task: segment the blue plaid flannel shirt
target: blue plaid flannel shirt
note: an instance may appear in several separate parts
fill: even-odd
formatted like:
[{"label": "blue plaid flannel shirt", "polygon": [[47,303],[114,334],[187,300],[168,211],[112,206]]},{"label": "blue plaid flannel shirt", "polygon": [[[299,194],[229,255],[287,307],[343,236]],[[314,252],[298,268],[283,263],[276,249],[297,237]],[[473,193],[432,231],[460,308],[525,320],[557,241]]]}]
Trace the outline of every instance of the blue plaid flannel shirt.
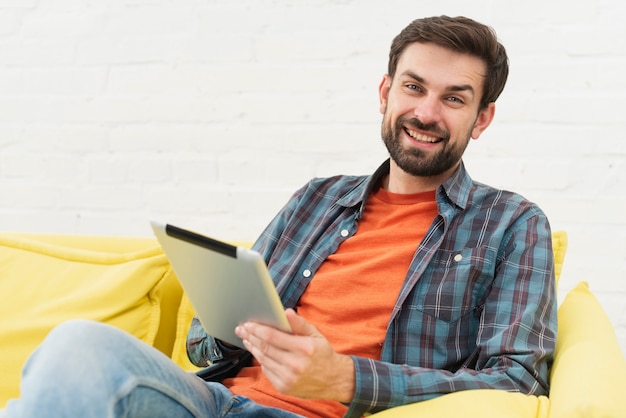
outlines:
[{"label": "blue plaid flannel shirt", "polygon": [[[548,394],[548,371],[552,360],[556,337],[556,302],[551,232],[546,216],[537,206],[517,194],[492,188],[472,180],[462,165],[436,192],[439,213],[416,251],[391,316],[380,360],[353,357],[356,369],[356,391],[346,416],[358,417],[365,413],[425,400],[456,391],[489,388],[539,395]],[[318,268],[344,241],[357,232],[359,220],[370,191],[390,169],[388,160],[371,176],[342,176],[312,180],[296,193],[261,235],[254,246],[265,258],[285,307],[294,307]],[[188,335],[188,353],[193,363],[202,366],[236,354],[205,333],[196,319]]]}]

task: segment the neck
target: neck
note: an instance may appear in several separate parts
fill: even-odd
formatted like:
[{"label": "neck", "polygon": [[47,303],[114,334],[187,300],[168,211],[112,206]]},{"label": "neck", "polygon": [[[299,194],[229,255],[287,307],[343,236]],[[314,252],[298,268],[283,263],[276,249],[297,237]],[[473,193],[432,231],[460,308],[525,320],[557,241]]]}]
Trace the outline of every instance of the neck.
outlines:
[{"label": "neck", "polygon": [[420,193],[437,189],[442,184],[451,176],[458,167],[458,164],[441,174],[434,176],[415,176],[408,173],[401,169],[392,159],[390,162],[390,173],[383,181],[383,189],[393,193],[402,194],[411,194]]}]

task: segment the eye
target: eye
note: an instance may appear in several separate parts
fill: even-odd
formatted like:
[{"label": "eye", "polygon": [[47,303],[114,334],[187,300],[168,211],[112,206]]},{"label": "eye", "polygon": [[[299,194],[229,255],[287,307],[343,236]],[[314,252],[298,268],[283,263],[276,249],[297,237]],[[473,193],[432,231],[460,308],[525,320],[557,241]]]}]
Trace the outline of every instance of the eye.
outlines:
[{"label": "eye", "polygon": [[460,104],[458,105],[464,104],[464,100],[460,97],[456,96],[451,96],[446,99],[446,100],[454,104]]},{"label": "eye", "polygon": [[421,92],[422,90],[420,86],[416,84],[411,83],[407,83],[406,85],[405,83],[405,87],[410,90],[418,92]]}]

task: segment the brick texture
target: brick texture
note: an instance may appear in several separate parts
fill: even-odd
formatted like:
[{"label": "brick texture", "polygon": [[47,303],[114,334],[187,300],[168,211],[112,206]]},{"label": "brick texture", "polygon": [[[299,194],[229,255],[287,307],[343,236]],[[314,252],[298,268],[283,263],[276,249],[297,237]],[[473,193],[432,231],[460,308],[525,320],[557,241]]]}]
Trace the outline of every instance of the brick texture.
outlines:
[{"label": "brick texture", "polygon": [[413,17],[437,14],[468,15],[495,27],[510,55],[511,71],[508,86],[500,99],[495,122],[479,140],[471,143],[465,159],[474,179],[519,192],[543,206],[555,229],[566,229],[571,237],[559,295],[586,279],[606,307],[626,353],[626,196],[626,123],[623,100],[626,90],[626,27],[621,20],[626,6],[612,0],[498,2],[491,0],[426,2],[357,0],[183,0],[112,0],[99,2],[83,0],[5,0],[0,3],[0,230],[91,234],[150,235],[149,218],[173,222],[226,239],[254,239],[295,189],[314,176],[370,173],[386,155],[380,140],[377,88],[386,67],[387,50],[393,36]]}]

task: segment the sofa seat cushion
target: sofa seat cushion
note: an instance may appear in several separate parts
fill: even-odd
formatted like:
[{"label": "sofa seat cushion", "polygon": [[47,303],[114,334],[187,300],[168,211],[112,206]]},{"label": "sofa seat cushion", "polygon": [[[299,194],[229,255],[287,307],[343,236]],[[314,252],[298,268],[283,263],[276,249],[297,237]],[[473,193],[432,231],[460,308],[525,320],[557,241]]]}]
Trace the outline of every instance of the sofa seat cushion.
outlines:
[{"label": "sofa seat cushion", "polygon": [[17,396],[21,370],[28,356],[54,326],[69,319],[82,318],[108,323],[128,332],[149,344],[153,344],[159,327],[161,287],[172,271],[166,258],[156,243],[146,246],[146,242],[120,244],[120,240],[101,240],[96,237],[29,235],[4,233],[0,235],[0,293],[2,300],[0,307],[0,353],[0,409],[9,398]]},{"label": "sofa seat cushion", "polygon": [[450,418],[466,417],[495,418],[544,418],[548,417],[549,399],[543,395],[539,397],[490,389],[478,389],[451,393],[437,398],[413,404],[397,407],[371,415],[372,418],[402,418],[425,417]]}]

